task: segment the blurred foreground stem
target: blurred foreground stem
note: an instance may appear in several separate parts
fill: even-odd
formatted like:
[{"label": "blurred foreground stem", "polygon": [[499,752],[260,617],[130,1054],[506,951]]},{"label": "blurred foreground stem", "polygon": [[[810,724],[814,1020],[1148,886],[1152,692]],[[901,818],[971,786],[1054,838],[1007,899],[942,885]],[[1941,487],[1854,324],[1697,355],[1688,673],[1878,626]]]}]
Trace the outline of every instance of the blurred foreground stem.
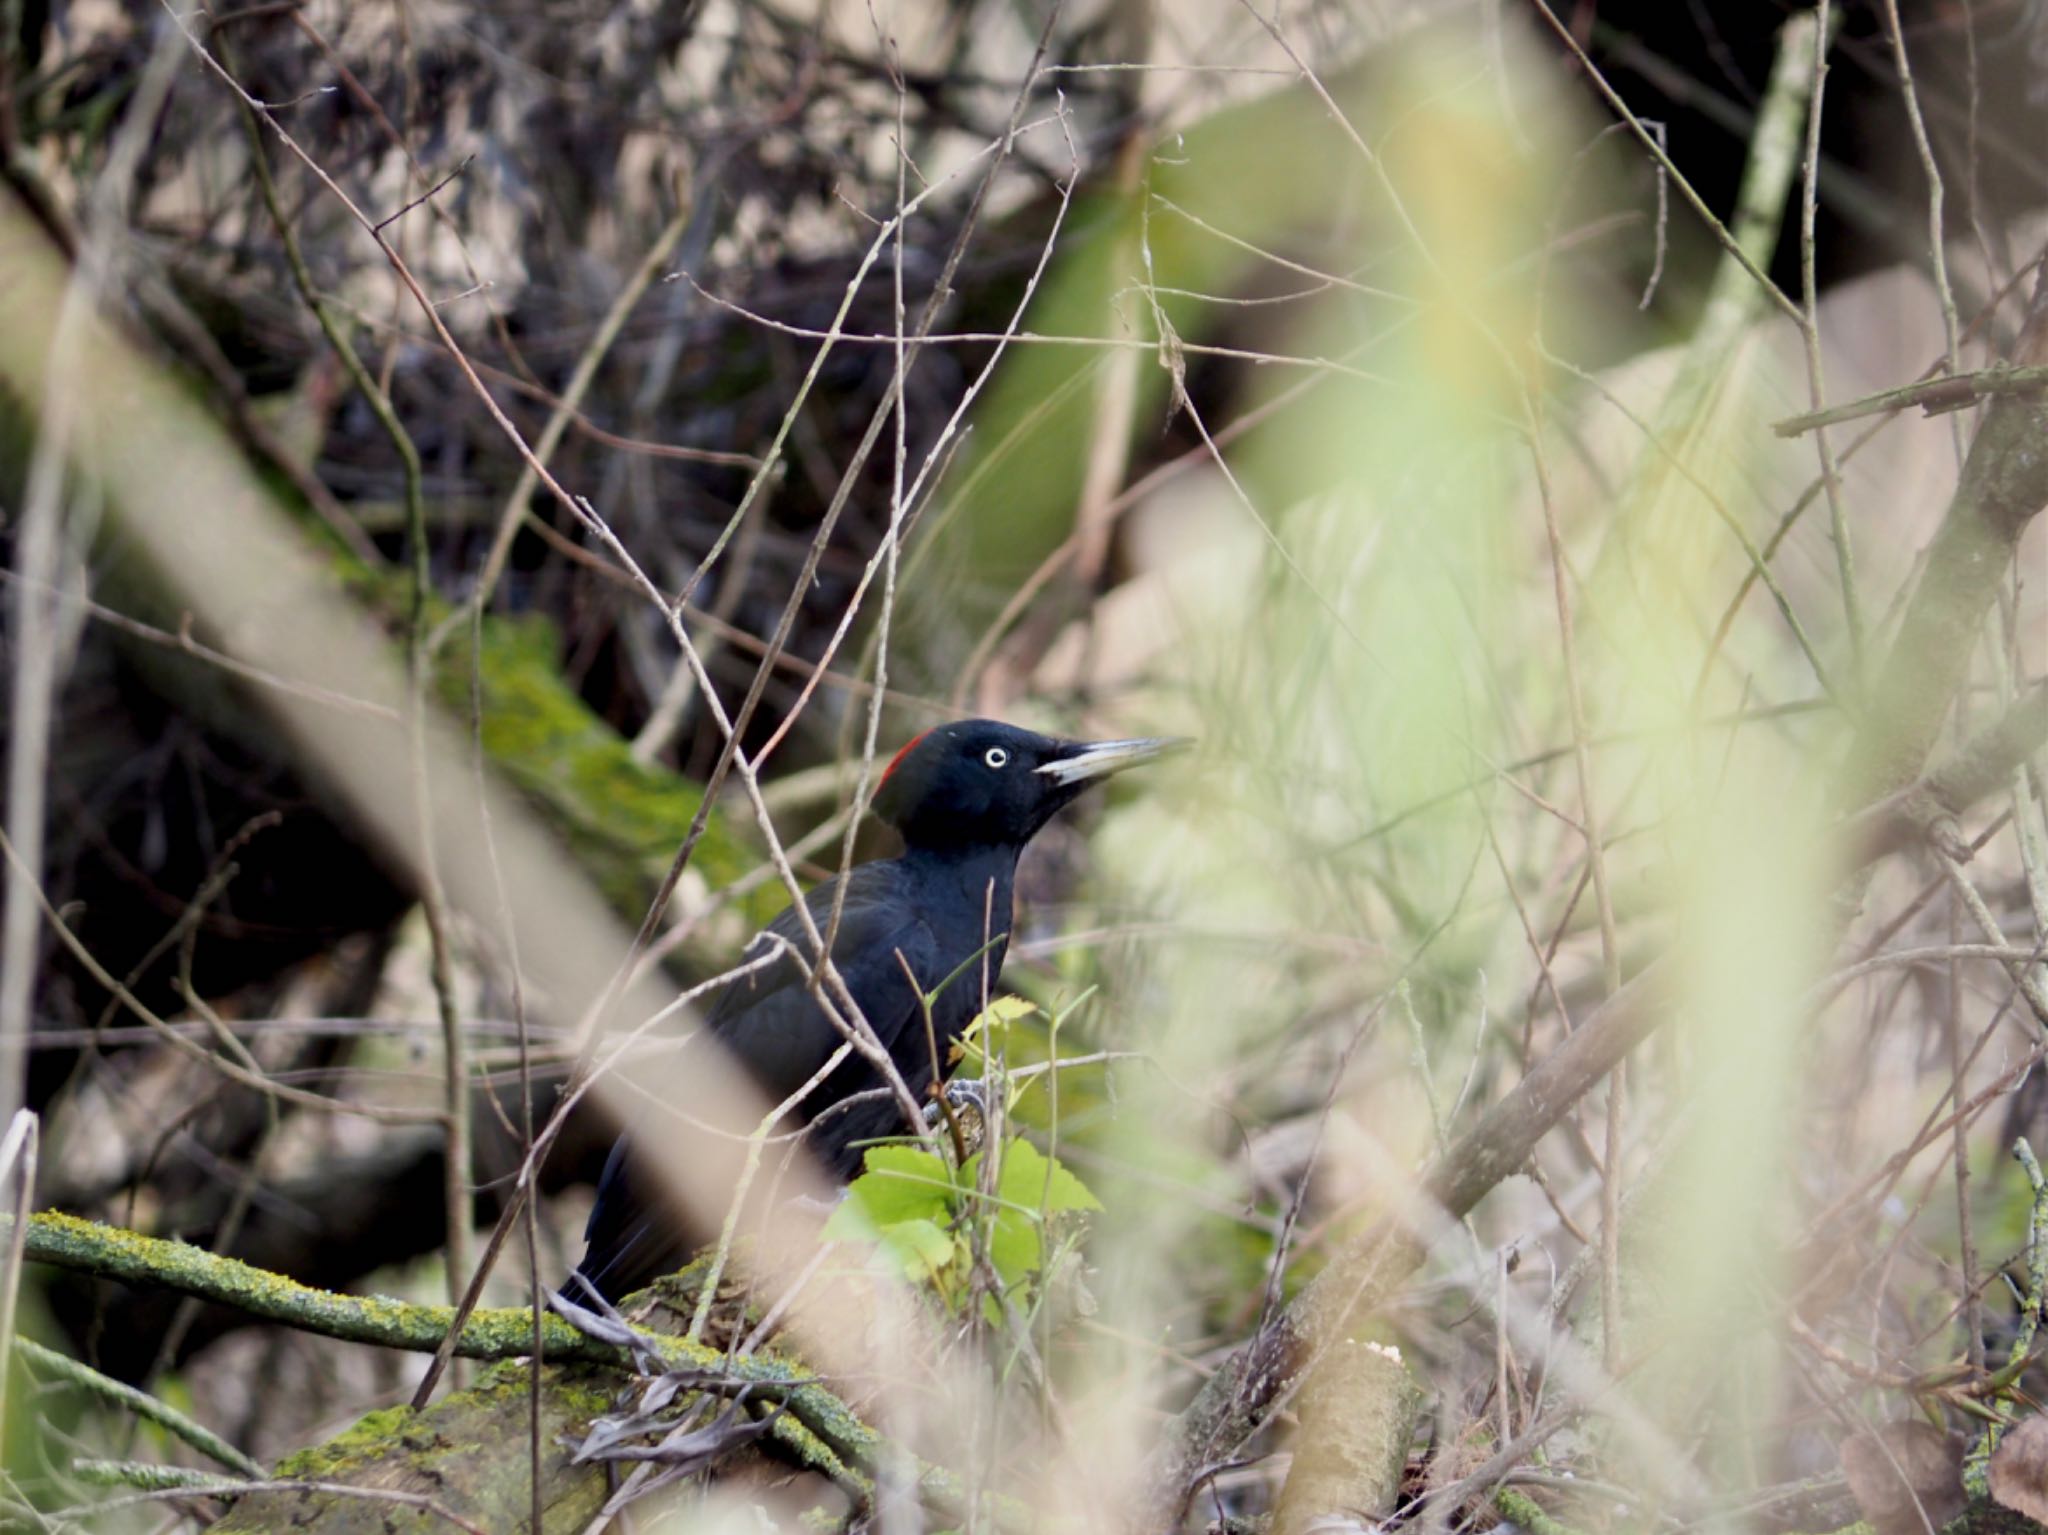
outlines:
[{"label": "blurred foreground stem", "polygon": [[[469,1266],[471,1204],[469,1186],[471,1140],[467,1043],[454,993],[446,904],[436,862],[426,748],[426,727],[432,658],[427,627],[432,595],[431,568],[421,458],[389,395],[360,358],[340,320],[320,296],[269,168],[266,145],[253,108],[237,102],[263,202],[278,234],[294,284],[351,381],[390,442],[401,464],[412,587],[407,623],[407,677],[412,786],[421,876],[421,905],[429,939],[431,980],[444,1043],[446,1266],[451,1301],[460,1298]],[[224,65],[229,61],[223,42],[217,43]]]},{"label": "blurred foreground stem", "polygon": [[[1844,889],[1856,891],[1862,870],[1881,855],[1913,843],[1914,804],[1937,794],[1947,815],[2004,786],[2011,771],[2035,748],[2048,694],[2030,694],[1997,726],[1924,778],[1926,762],[1965,683],[1983,620],[2010,572],[2021,538],[2048,500],[2048,397],[2005,393],[1988,406],[1888,656],[1875,670],[1837,798],[1856,813],[1841,825]],[[1495,1185],[1518,1171],[1567,1110],[1672,1013],[1657,963],[1639,973],[1545,1057],[1438,1160],[1424,1181],[1421,1198],[1382,1218],[1309,1282],[1294,1302],[1226,1361],[1170,1430],[1155,1465],[1151,1491],[1162,1524],[1183,1516],[1208,1469],[1230,1460],[1330,1355],[1406,1283],[1427,1257],[1438,1229],[1452,1229]],[[2048,277],[2037,282],[2010,362],[2024,367],[2048,363]],[[1304,1519],[1334,1506],[1317,1496],[1296,1500]],[[1347,1506],[1373,1513],[1380,1505],[1353,1501]],[[1845,906],[1834,917],[1844,927],[1852,914]],[[1305,1466],[1299,1451],[1290,1485]],[[1305,1427],[1302,1451],[1315,1443]]]}]

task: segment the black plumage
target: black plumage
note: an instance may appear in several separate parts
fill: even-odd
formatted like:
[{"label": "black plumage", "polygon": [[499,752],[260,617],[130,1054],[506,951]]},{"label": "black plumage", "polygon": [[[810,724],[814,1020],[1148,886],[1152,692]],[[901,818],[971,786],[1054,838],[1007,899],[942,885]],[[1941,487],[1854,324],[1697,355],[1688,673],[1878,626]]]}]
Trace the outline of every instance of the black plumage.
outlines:
[{"label": "black plumage", "polygon": [[[940,727],[913,739],[888,766],[874,795],[873,811],[904,836],[902,855],[859,865],[809,892],[805,902],[820,933],[828,932],[835,901],[842,906],[831,951],[839,973],[915,1099],[925,1101],[952,1045],[979,1011],[1003,963],[1010,931],[1016,861],[1032,835],[1092,782],[1176,745],[1159,739],[1075,744],[985,719]],[[811,994],[799,964],[787,955],[736,980],[720,994],[704,1025],[743,1065],[772,1104],[786,1101],[825,1067],[844,1037]],[[691,1239],[653,1192],[629,1136],[621,1136],[607,1161],[586,1231],[587,1251],[576,1272],[598,1293],[613,1301],[682,1264]],[[795,1109],[808,1148],[833,1178],[844,1181],[858,1170],[865,1145],[905,1130],[900,1104],[869,1061],[851,1051]],[[808,954],[809,941],[794,908],[775,918],[749,948],[750,958],[774,938]],[[925,1032],[919,991],[931,998],[932,1035]]]}]

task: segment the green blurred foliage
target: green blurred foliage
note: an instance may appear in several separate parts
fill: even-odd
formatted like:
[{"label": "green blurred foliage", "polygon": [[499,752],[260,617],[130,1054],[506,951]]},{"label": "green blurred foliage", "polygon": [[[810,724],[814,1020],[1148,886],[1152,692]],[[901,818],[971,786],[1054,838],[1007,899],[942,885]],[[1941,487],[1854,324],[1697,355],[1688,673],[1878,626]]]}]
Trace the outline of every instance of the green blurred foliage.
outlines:
[{"label": "green blurred foliage", "polygon": [[[889,1270],[932,1293],[950,1312],[960,1313],[977,1290],[976,1243],[980,1244],[1010,1303],[1024,1316],[1034,1309],[1057,1258],[1080,1235],[1075,1217],[1103,1208],[1086,1185],[1059,1161],[1040,1152],[1030,1141],[1020,1138],[1003,1143],[991,1193],[982,1193],[986,1147],[957,1166],[939,1155],[913,1146],[875,1146],[866,1152],[863,1171],[824,1227],[826,1239],[869,1246]],[[993,1323],[1002,1315],[994,1296],[983,1295],[984,1316]]]}]

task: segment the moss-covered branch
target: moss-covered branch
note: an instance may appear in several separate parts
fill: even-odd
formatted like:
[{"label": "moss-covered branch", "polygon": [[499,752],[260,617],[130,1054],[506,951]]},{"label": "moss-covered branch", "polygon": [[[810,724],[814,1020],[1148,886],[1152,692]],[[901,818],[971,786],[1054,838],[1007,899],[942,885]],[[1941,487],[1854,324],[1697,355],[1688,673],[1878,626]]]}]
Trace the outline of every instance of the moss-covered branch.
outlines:
[{"label": "moss-covered branch", "polygon": [[[167,1289],[237,1308],[253,1316],[340,1339],[416,1351],[433,1350],[446,1334],[451,1308],[320,1290],[185,1243],[154,1238],[61,1213],[43,1212],[30,1216],[26,1250],[27,1259],[133,1284]],[[531,1348],[532,1318],[524,1308],[475,1312],[457,1349],[466,1358],[489,1360],[523,1357]],[[555,1316],[544,1317],[544,1347],[552,1358],[617,1361],[619,1350],[584,1336]]]},{"label": "moss-covered branch", "polygon": [[1577,1531],[1551,1516],[1527,1495],[1511,1488],[1502,1487],[1496,1493],[1493,1500],[1496,1511],[1504,1518],[1533,1535],[1578,1535]]},{"label": "moss-covered branch", "polygon": [[[245,1498],[221,1530],[246,1532],[276,1528],[341,1532],[443,1528],[442,1509],[497,1531],[527,1528],[527,1432],[532,1312],[518,1307],[472,1312],[455,1351],[465,1358],[501,1362],[475,1386],[422,1411],[397,1407],[370,1414],[336,1439],[289,1457],[277,1467],[277,1478],[304,1485]],[[59,1213],[38,1213],[28,1220],[27,1258],[131,1284],[165,1288],[243,1310],[264,1320],[347,1341],[425,1352],[438,1348],[453,1315],[451,1307],[323,1291],[186,1244],[160,1240]],[[644,1346],[667,1363],[746,1387],[751,1400],[783,1407],[770,1432],[778,1453],[863,1498],[886,1447],[880,1436],[834,1393],[785,1357],[739,1357],[671,1334],[641,1329]],[[548,1314],[541,1318],[545,1357],[540,1390],[544,1450],[542,1477],[545,1531],[582,1529],[604,1499],[607,1485],[603,1463],[573,1464],[568,1447],[634,1377],[625,1352]],[[937,1507],[958,1511],[971,1501],[967,1484],[945,1468],[926,1465],[917,1470],[921,1494]],[[351,1498],[348,1487],[434,1493],[437,1509]],[[992,1510],[1001,1525],[1021,1524],[1022,1512],[997,1499]]]},{"label": "moss-covered branch", "polygon": [[[184,1243],[152,1238],[67,1215],[40,1212],[30,1217],[26,1248],[27,1259],[139,1285],[163,1288],[236,1308],[262,1319],[343,1340],[421,1352],[433,1352],[445,1337],[453,1311],[450,1307],[320,1290]],[[756,1398],[785,1404],[791,1418],[839,1461],[856,1466],[870,1463],[880,1442],[874,1431],[835,1396],[789,1361],[768,1357],[727,1358],[720,1350],[677,1337],[648,1333],[647,1347],[673,1365],[713,1371],[752,1387]],[[469,1359],[498,1361],[525,1357],[531,1350],[533,1315],[521,1307],[474,1311],[463,1331],[455,1353]],[[543,1347],[549,1360],[618,1367],[628,1363],[620,1349],[583,1334],[553,1314],[542,1316]]]}]

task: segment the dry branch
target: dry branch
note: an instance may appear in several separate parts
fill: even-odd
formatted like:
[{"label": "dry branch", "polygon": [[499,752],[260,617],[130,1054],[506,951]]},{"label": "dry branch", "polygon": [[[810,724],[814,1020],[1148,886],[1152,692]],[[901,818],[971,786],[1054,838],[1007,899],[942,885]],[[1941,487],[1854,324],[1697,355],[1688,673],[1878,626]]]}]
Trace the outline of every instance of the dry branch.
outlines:
[{"label": "dry branch", "polygon": [[[1966,678],[1972,653],[2026,528],[2048,500],[2048,457],[2039,448],[2048,435],[2048,395],[2031,392],[1994,397],[1969,450],[1957,491],[1926,555],[1925,569],[1902,618],[1889,660],[1877,677],[1850,756],[1849,804],[1860,806],[1905,787],[1919,776]],[[2048,360],[2048,276],[2038,278],[2011,362],[2035,367]]]},{"label": "dry branch", "polygon": [[[1274,1321],[1216,1372],[1169,1433],[1154,1486],[1163,1527],[1173,1527],[1204,1475],[1235,1452],[1301,1384],[1322,1357],[1372,1314],[1421,1264],[1429,1251],[1420,1229],[1386,1217],[1346,1248]],[[1455,1220],[1467,1215],[1485,1194],[1525,1164],[1537,1143],[1569,1108],[1664,1019],[1654,993],[1656,972],[1644,972],[1613,995],[1452,1146],[1425,1181],[1425,1194]]]},{"label": "dry branch", "polygon": [[1861,864],[1900,850],[1921,839],[1929,839],[1959,861],[1969,861],[1972,848],[1954,827],[1954,819],[2010,782],[2010,776],[2048,745],[2048,682],[2037,684],[1996,721],[1915,782],[1885,797],[1851,819],[1846,831],[1857,846],[1854,859]]},{"label": "dry branch", "polygon": [[1783,419],[1772,424],[1778,437],[1789,438],[1832,425],[1917,407],[1930,416],[1962,409],[1996,396],[2037,394],[2048,387],[2048,366],[2001,366],[1958,376],[1943,375],[1922,380],[1822,410]]}]

